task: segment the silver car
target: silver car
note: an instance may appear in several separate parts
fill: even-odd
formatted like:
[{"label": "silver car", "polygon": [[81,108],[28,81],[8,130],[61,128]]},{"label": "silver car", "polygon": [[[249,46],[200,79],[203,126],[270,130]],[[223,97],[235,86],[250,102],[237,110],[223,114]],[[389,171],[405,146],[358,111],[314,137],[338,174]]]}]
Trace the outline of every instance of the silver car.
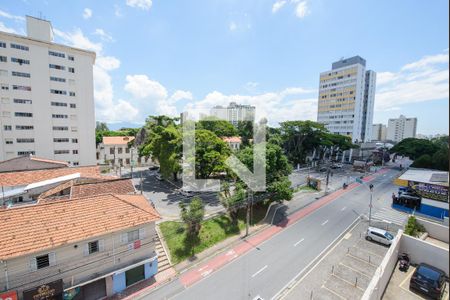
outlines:
[{"label": "silver car", "polygon": [[366,232],[366,237],[365,235],[366,240],[371,241],[375,241],[381,243],[385,245],[390,246],[394,237],[394,236],[385,230],[373,227],[369,227]]}]

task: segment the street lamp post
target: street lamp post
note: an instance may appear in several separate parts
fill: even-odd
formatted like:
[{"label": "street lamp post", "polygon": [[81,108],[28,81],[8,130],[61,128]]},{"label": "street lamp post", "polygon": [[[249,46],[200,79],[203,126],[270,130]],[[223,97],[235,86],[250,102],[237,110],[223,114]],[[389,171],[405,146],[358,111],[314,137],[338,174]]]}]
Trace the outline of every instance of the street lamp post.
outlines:
[{"label": "street lamp post", "polygon": [[373,192],[373,184],[370,184],[369,188],[370,190],[370,196],[369,213],[369,226],[371,225],[372,213],[372,208]]}]

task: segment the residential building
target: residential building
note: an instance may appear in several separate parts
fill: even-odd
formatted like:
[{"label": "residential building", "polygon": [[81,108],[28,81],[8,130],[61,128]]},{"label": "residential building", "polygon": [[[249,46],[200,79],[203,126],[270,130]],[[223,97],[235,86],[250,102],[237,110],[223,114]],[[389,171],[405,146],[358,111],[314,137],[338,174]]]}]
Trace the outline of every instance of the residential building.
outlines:
[{"label": "residential building", "polygon": [[0,231],[0,291],[7,291],[18,294],[19,299],[47,299],[43,294],[51,291],[55,299],[98,299],[118,293],[138,281],[150,278],[157,273],[158,263],[155,242],[157,238],[154,222],[160,218],[158,214],[142,195],[127,195],[105,194],[68,200],[51,201],[6,209],[0,209],[0,219],[2,223]]},{"label": "residential building", "polygon": [[27,37],[10,33],[0,32],[0,83],[1,89],[0,112],[0,161],[30,154],[54,160],[67,162],[74,166],[95,164],[95,123],[93,89],[93,65],[97,54],[93,52],[54,43],[52,27],[49,21],[27,16]]},{"label": "residential building", "polygon": [[214,106],[211,110],[211,115],[216,117],[220,119],[227,120],[235,126],[237,126],[240,121],[249,121],[254,122],[255,118],[255,106],[238,104],[235,102],[230,102],[227,107],[219,106]]},{"label": "residential building", "polygon": [[320,79],[318,109],[318,114],[317,121],[324,124],[329,131],[336,134],[350,136],[353,142],[369,142],[371,138],[375,92],[376,80],[376,73],[370,70],[366,70],[366,61],[358,55],[347,59],[342,59],[332,64],[332,70],[320,73]]},{"label": "residential building", "polygon": [[372,141],[385,141],[387,136],[387,129],[386,125],[382,124],[373,124],[372,127]]},{"label": "residential building", "polygon": [[398,118],[389,119],[388,122],[387,135],[387,139],[395,142],[399,142],[404,139],[409,138],[416,138],[417,122],[417,118],[408,118],[402,115]]},{"label": "residential building", "polygon": [[24,203],[37,200],[40,194],[61,184],[76,179],[98,179],[103,180],[116,178],[116,177],[100,175],[99,166],[88,166],[84,167],[78,167],[62,168],[22,171],[4,172],[0,174],[1,191],[0,196],[0,207],[4,205],[11,205]]},{"label": "residential building", "polygon": [[223,137],[222,140],[227,143],[229,147],[233,150],[239,150],[241,145],[242,141],[241,137],[237,136],[232,136],[234,137]]},{"label": "residential building", "polygon": [[136,139],[132,136],[118,136],[108,137],[104,136],[102,141],[97,147],[97,164],[105,164],[115,166],[130,166],[133,161],[139,159],[137,152],[136,147],[130,145],[129,143]]}]

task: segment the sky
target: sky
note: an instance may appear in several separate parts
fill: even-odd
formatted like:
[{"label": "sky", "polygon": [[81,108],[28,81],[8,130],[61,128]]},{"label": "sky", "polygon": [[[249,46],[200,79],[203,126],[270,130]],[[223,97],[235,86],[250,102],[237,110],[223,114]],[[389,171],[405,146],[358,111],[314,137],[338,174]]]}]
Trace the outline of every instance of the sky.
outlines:
[{"label": "sky", "polygon": [[418,118],[418,134],[441,134],[449,132],[449,4],[447,0],[426,1],[404,0],[392,1],[328,0],[134,0],[92,1],[76,0],[0,0],[0,30],[26,35],[25,15],[44,18],[52,22],[55,42],[95,51],[97,55],[94,67],[94,94],[97,120],[105,122],[113,129],[125,126],[136,127],[142,125],[148,115],[165,114],[175,116],[188,109],[227,105],[230,101],[257,106],[257,115],[266,117],[272,126],[287,120],[316,120],[319,79],[319,73],[331,69],[331,64],[341,58],[359,55],[367,60],[367,68],[377,72],[377,90],[375,98],[374,123],[387,123],[387,119],[404,115]]}]

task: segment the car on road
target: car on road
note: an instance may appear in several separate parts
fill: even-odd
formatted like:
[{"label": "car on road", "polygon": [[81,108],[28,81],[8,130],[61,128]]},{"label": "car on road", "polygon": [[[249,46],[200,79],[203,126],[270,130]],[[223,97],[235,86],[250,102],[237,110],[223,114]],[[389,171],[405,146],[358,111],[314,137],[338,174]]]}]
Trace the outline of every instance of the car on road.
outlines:
[{"label": "car on road", "polygon": [[417,268],[413,274],[410,280],[410,289],[415,290],[427,296],[427,298],[436,299],[441,299],[444,293],[445,285],[445,272],[439,269],[427,264],[421,263]]},{"label": "car on road", "polygon": [[339,169],[343,167],[343,164],[339,163],[335,163],[331,165],[331,168],[334,169]]},{"label": "car on road", "polygon": [[154,165],[155,166],[150,166],[149,169],[151,171],[159,171],[159,167]]},{"label": "car on road", "polygon": [[385,245],[390,246],[394,237],[394,236],[385,230],[373,227],[369,227],[366,232],[366,237],[365,235],[366,240],[378,242]]}]

